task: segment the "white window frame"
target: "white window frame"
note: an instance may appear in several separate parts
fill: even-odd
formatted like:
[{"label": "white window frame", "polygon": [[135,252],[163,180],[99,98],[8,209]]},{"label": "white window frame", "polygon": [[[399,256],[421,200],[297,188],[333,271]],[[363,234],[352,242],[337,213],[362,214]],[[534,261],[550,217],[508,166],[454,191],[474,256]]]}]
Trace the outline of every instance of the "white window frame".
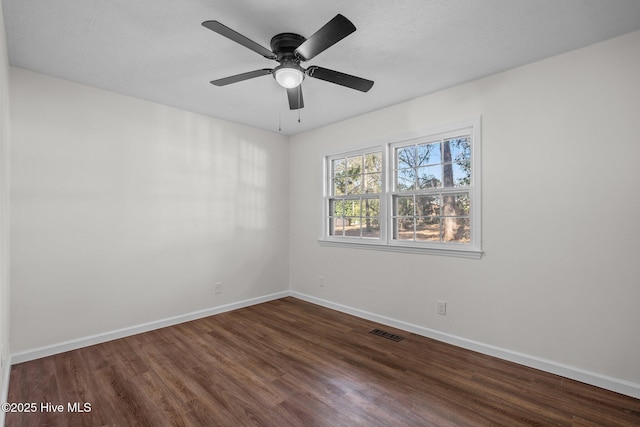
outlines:
[{"label": "white window frame", "polygon": [[[321,235],[318,242],[324,246],[331,246],[369,249],[386,251],[440,255],[479,259],[482,255],[481,212],[482,212],[481,169],[481,117],[444,126],[427,128],[397,136],[391,140],[379,141],[363,148],[323,156],[323,186]],[[464,135],[471,135],[471,184],[462,188],[468,190],[470,199],[470,243],[450,242],[410,241],[393,239],[392,212],[393,197],[396,192],[394,177],[394,149],[401,146]],[[380,199],[380,238],[358,238],[329,235],[329,201],[331,197],[329,183],[331,160],[342,157],[369,153],[380,151],[383,157],[382,192]],[[462,187],[455,187],[450,189],[442,189],[442,192],[457,191]]]},{"label": "white window frame", "polygon": [[[323,221],[321,241],[332,242],[339,244],[374,245],[380,245],[382,241],[386,240],[386,198],[385,194],[386,184],[386,166],[387,162],[386,155],[386,150],[381,145],[377,145],[361,149],[352,150],[335,154],[324,156],[323,175],[323,200],[322,221]],[[331,236],[329,220],[330,200],[336,197],[332,194],[331,181],[331,167],[333,160],[361,155],[370,154],[380,152],[382,156],[381,186],[382,190],[379,196],[380,202],[380,238],[372,238],[344,236]],[[368,198],[367,194],[353,195],[359,198]]]}]

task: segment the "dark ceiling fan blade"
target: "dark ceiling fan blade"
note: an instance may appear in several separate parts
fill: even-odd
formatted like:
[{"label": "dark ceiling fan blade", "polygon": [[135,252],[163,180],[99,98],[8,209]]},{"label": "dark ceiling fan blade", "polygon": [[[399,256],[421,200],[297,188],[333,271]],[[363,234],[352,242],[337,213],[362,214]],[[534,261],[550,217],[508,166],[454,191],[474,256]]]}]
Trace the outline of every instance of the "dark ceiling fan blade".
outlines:
[{"label": "dark ceiling fan blade", "polygon": [[304,108],[304,105],[301,86],[297,86],[296,88],[287,89],[287,93],[290,109],[293,110]]},{"label": "dark ceiling fan blade", "polygon": [[314,66],[312,66],[307,69],[306,74],[310,77],[316,78],[364,92],[366,92],[370,90],[374,83],[373,81],[354,76],[325,68]]},{"label": "dark ceiling fan blade", "polygon": [[338,14],[304,42],[296,49],[296,53],[304,60],[309,60],[333,45],[355,31],[357,30],[354,24],[342,15]]},{"label": "dark ceiling fan blade", "polygon": [[227,77],[211,81],[210,83],[217,86],[224,86],[230,84],[235,83],[246,80],[265,75],[271,74],[273,70],[271,69],[261,69],[253,71]]},{"label": "dark ceiling fan blade", "polygon": [[206,21],[202,23],[203,26],[247,48],[269,59],[276,59],[275,54],[268,49],[253,41],[239,33],[229,28],[217,21],[212,20],[210,21]]}]

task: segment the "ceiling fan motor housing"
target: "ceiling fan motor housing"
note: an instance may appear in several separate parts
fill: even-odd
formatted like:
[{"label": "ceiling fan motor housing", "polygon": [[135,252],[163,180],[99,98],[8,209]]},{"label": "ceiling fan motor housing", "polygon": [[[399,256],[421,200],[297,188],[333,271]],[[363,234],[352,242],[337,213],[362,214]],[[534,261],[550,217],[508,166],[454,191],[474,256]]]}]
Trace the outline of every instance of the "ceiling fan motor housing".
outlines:
[{"label": "ceiling fan motor housing", "polygon": [[304,37],[294,33],[281,33],[274,36],[271,40],[270,44],[272,52],[276,55],[276,60],[281,63],[284,61],[294,61],[299,64],[300,58],[296,57],[295,50],[306,40]]}]

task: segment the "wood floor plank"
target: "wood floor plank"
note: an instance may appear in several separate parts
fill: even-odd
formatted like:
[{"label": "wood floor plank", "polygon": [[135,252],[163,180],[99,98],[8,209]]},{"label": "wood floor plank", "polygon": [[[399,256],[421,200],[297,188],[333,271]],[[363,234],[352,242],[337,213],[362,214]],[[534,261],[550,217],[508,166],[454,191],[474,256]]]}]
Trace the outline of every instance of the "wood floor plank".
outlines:
[{"label": "wood floor plank", "polygon": [[[640,400],[439,342],[292,298],[278,300],[12,366],[8,401],[64,404],[64,412],[7,413],[6,426],[322,426],[580,426],[640,426]],[[368,333],[376,327],[405,338],[396,342]],[[91,412],[70,413],[67,404],[91,403]]]}]

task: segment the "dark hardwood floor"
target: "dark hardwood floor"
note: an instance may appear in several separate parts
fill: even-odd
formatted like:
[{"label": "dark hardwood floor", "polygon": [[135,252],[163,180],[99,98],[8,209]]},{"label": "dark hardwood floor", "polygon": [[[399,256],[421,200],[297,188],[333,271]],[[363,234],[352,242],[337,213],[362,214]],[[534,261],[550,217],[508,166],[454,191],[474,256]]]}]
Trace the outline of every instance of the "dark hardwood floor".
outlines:
[{"label": "dark hardwood floor", "polygon": [[[9,385],[9,402],[36,403],[39,409],[34,413],[7,413],[6,426],[249,426],[464,426],[491,425],[640,426],[640,400],[469,351],[291,298],[285,298],[254,306],[13,366]],[[405,337],[403,341],[396,342],[371,334],[374,327]],[[63,412],[43,412],[41,404],[63,405]],[[90,412],[70,413],[68,405],[74,403]]]}]

